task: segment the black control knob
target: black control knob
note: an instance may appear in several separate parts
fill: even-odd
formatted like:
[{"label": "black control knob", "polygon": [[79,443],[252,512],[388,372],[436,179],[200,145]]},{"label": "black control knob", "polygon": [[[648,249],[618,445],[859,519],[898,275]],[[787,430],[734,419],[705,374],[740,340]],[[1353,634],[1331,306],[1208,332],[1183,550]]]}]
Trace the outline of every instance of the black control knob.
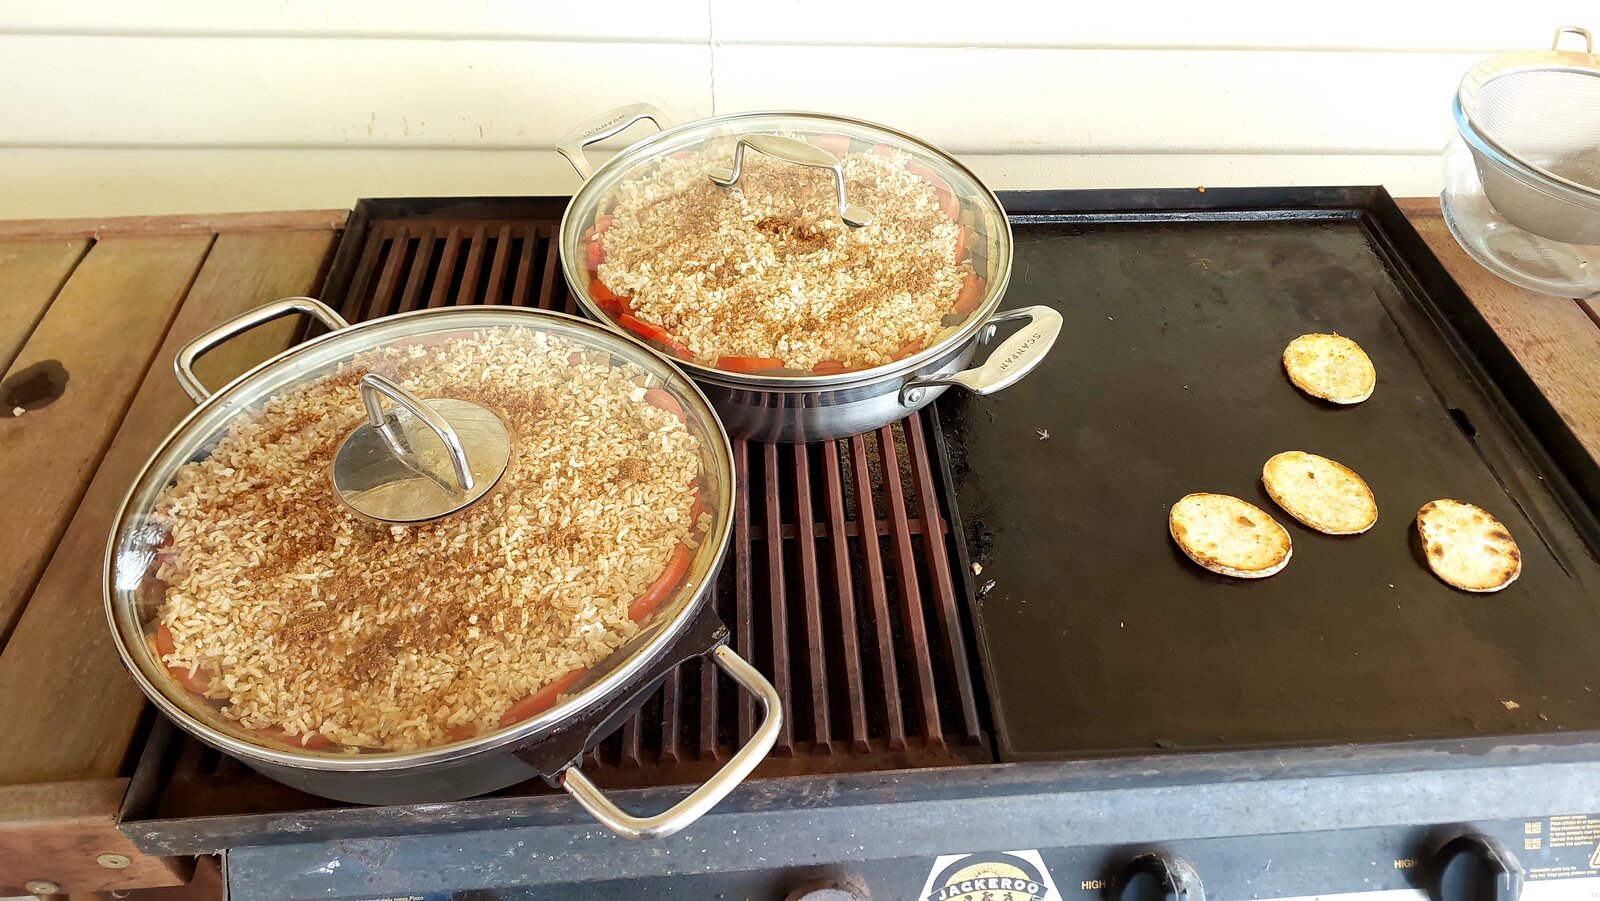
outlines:
[{"label": "black control knob", "polygon": [[1517,901],[1522,890],[1523,870],[1517,859],[1505,845],[1490,836],[1479,834],[1465,834],[1446,843],[1435,856],[1430,891],[1432,901]]},{"label": "black control knob", "polygon": [[870,892],[861,880],[851,875],[837,874],[829,878],[817,879],[796,887],[789,892],[784,901],[870,901]]},{"label": "black control knob", "polygon": [[1122,868],[1109,886],[1109,893],[1113,901],[1206,901],[1203,886],[1195,870],[1186,861],[1162,853],[1150,853],[1139,856]]}]

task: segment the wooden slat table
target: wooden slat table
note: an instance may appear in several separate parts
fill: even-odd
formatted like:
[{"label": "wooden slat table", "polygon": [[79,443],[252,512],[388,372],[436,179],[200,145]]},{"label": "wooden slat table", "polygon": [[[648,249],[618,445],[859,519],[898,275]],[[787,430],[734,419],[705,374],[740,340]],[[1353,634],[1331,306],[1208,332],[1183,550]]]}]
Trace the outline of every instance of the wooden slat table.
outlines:
[{"label": "wooden slat table", "polygon": [[[279,297],[317,291],[345,211],[282,215],[0,225],[0,475],[7,516],[0,517],[0,709],[6,713],[0,736],[0,896],[23,894],[31,881],[73,893],[184,884],[191,876],[192,862],[144,858],[116,831],[116,814],[127,785],[129,748],[145,704],[115,655],[101,608],[101,563],[110,523],[127,488],[159,442],[193,405],[177,385],[170,362],[181,344],[238,312]],[[294,323],[281,321],[204,358],[199,373],[217,386],[289,343]]]},{"label": "wooden slat table", "polygon": [[[216,891],[215,868],[141,856],[116,831],[116,811],[127,786],[130,745],[145,705],[116,658],[101,612],[102,555],[111,519],[136,473],[171,427],[192,407],[172,376],[171,357],[183,342],[239,311],[278,297],[317,291],[346,212],[321,212],[127,220],[0,223],[0,493],[8,515],[0,519],[0,709],[6,714],[0,734],[0,896],[25,893],[28,881],[48,882],[59,893],[80,893],[179,885],[193,878],[196,898]],[[1590,388],[1600,368],[1600,309],[1516,289],[1481,269],[1454,244],[1433,199],[1402,202],[1412,221],[1590,451],[1600,457],[1600,400]],[[206,356],[201,376],[216,385],[288,344],[294,323],[277,323]]]}]

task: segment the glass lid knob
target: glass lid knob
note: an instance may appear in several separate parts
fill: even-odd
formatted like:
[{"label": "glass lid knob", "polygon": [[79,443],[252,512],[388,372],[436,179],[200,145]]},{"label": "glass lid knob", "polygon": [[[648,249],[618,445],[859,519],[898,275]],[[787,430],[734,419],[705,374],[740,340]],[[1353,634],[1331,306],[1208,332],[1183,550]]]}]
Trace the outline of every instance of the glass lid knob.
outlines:
[{"label": "glass lid knob", "polygon": [[[360,393],[369,420],[347,436],[334,458],[332,480],[341,500],[363,517],[389,523],[415,523],[436,519],[469,506],[493,488],[508,466],[511,437],[497,414],[477,404],[456,398],[422,399],[381,375],[369,373],[360,381]],[[397,406],[385,412],[381,403],[385,396]]]}]

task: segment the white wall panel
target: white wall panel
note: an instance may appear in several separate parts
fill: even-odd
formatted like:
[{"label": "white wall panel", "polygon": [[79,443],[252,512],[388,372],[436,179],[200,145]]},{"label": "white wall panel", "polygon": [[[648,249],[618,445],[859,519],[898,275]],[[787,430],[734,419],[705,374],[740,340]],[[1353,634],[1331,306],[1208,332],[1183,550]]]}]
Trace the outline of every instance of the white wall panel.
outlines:
[{"label": "white wall panel", "polygon": [[[564,160],[546,151],[416,150],[312,150],[0,149],[0,218],[63,217],[349,207],[359,197],[546,194],[570,194],[580,183]],[[1437,193],[1438,160],[1430,156],[1383,156],[1183,155],[1143,154],[1067,156],[1039,155],[967,156],[964,161],[998,190],[1131,186],[1194,186],[1383,183],[1399,196]]]},{"label": "white wall panel", "polygon": [[1460,0],[1447,4],[1400,0],[1345,0],[1329,3],[1228,0],[1153,0],[1116,4],[1092,4],[1071,0],[921,0],[917,2],[859,2],[837,5],[807,0],[711,0],[714,40],[732,43],[800,43],[869,46],[993,46],[1095,48],[1218,48],[1459,50],[1490,51],[1547,47],[1556,26],[1568,23],[1600,28],[1600,11],[1592,0],[1531,0],[1513,5],[1485,0]]},{"label": "white wall panel", "polygon": [[1164,153],[1257,152],[1394,154],[1437,151],[1448,137],[1450,99],[1462,73],[1481,56],[1476,54],[1368,52],[1090,50],[761,46],[718,47],[716,58],[718,111],[764,108],[825,108],[887,123],[963,153]]},{"label": "white wall panel", "polygon": [[706,41],[872,45],[1342,49],[1477,50],[1539,46],[1558,24],[1598,24],[1593,0],[1534,0],[1509,8],[1502,2],[1459,0],[1449,6],[1389,0],[1348,0],[1335,4],[1175,0],[1152,0],[1125,7],[1047,0],[925,0],[836,4],[805,0],[608,0],[604,4],[523,0],[141,0],[8,0],[0,5],[0,33],[215,35],[478,37],[501,39],[590,39],[608,41]]},{"label": "white wall panel", "polygon": [[570,192],[576,181],[552,145],[575,124],[613,105],[649,99],[679,122],[716,112],[781,107],[835,110],[891,123],[961,153],[997,188],[1272,183],[1384,183],[1397,193],[1436,193],[1437,153],[1449,132],[1448,100],[1463,70],[1492,51],[1545,45],[1557,24],[1600,25],[1594,0],[1533,0],[1512,6],[1467,0],[1449,6],[1376,0],[1302,4],[1161,0],[1121,5],[1041,0],[861,0],[848,4],[771,0],[611,0],[603,5],[517,0],[0,0],[0,217],[203,211],[343,205],[362,195]]},{"label": "white wall panel", "polygon": [[[2,144],[70,146],[359,146],[549,148],[576,123],[611,106],[640,99],[655,101],[679,122],[708,113],[711,97],[710,52],[694,45],[531,42],[117,38],[0,37],[0,85],[82,83],[94,89],[15,91],[0,122]],[[885,121],[963,153],[1289,152],[1418,153],[1442,146],[1448,128],[1447,99],[1474,54],[1322,53],[1286,51],[1110,51],[762,46],[723,46],[716,51],[716,109],[722,111],[768,108],[828,109]],[[86,41],[93,53],[69,52]]]},{"label": "white wall panel", "polygon": [[596,39],[608,41],[705,41],[710,37],[707,0],[608,0],[598,3],[539,0],[238,0],[6,0],[0,4],[0,33],[203,35],[289,35],[309,37],[394,36],[454,38],[473,37],[500,39]]},{"label": "white wall panel", "polygon": [[642,92],[679,120],[704,116],[710,109],[710,49],[697,45],[479,41],[206,39],[125,37],[0,36],[1,145],[100,146],[373,146],[511,148],[550,147],[576,124],[605,109],[641,99]]}]

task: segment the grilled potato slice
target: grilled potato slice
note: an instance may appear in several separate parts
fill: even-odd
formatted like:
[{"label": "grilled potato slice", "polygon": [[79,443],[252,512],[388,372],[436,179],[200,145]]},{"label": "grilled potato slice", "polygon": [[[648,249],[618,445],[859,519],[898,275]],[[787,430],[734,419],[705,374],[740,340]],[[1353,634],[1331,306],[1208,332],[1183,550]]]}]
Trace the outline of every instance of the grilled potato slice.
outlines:
[{"label": "grilled potato slice", "polygon": [[1376,383],[1376,372],[1372,361],[1354,340],[1340,335],[1315,333],[1300,336],[1289,343],[1283,353],[1283,365],[1292,383],[1306,394],[1338,404],[1356,404],[1370,398]]},{"label": "grilled potato slice", "polygon": [[1358,474],[1337,461],[1304,451],[1285,451],[1270,458],[1263,467],[1263,486],[1274,501],[1294,518],[1310,528],[1332,535],[1352,535],[1368,531],[1378,518],[1378,507],[1371,489]]},{"label": "grilled potato slice", "polygon": [[1169,516],[1169,530],[1174,540],[1187,556],[1202,567],[1220,574],[1245,579],[1264,578],[1279,572],[1292,556],[1292,543],[1288,532],[1267,513],[1254,505],[1233,496],[1209,493],[1192,493],[1182,498],[1172,506]]},{"label": "grilled potato slice", "polygon": [[1482,508],[1459,500],[1439,499],[1425,504],[1417,514],[1417,526],[1429,566],[1441,580],[1457,588],[1472,592],[1496,592],[1510,585],[1521,574],[1522,560],[1517,543],[1503,524]]}]

